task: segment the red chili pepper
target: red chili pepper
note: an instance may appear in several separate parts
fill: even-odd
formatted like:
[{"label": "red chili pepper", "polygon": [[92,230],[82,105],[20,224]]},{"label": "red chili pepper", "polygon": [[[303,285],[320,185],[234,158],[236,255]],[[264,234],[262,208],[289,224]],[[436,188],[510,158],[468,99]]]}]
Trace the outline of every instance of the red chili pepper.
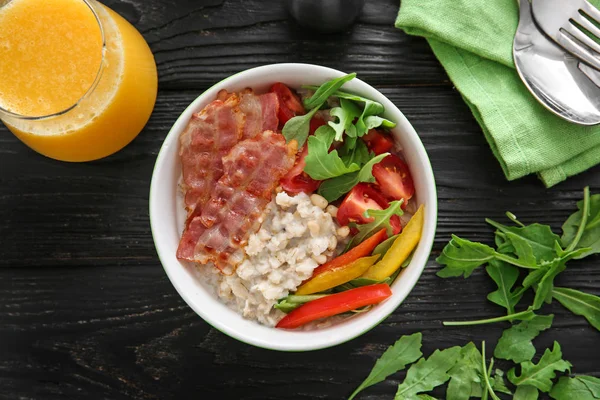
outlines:
[{"label": "red chili pepper", "polygon": [[334,294],[309,302],[295,309],[285,316],[276,326],[278,328],[293,329],[312,321],[350,311],[362,307],[379,303],[392,295],[389,285],[385,284],[376,284],[365,286]]},{"label": "red chili pepper", "polygon": [[313,277],[323,272],[347,265],[360,258],[371,254],[377,245],[384,241],[387,237],[386,229],[382,229],[347,252],[316,268],[313,272]]}]

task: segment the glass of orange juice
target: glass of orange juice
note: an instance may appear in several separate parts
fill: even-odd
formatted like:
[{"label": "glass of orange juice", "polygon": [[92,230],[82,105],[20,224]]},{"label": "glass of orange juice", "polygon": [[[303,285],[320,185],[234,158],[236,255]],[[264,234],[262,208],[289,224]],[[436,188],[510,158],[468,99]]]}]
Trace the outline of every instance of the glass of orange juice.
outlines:
[{"label": "glass of orange juice", "polygon": [[155,103],[157,92],[157,73],[154,58],[145,40],[135,28],[115,12],[94,0],[0,0],[0,118],[19,139],[35,151],[52,158],[65,161],[90,161],[110,155],[124,147],[136,137],[148,120]]}]

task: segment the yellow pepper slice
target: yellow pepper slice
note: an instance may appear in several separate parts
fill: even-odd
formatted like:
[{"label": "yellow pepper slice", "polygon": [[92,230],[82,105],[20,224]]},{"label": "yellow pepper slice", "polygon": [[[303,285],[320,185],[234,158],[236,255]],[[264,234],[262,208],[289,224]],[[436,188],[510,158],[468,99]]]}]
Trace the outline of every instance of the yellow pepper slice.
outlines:
[{"label": "yellow pepper slice", "polygon": [[374,256],[362,257],[344,266],[334,269],[325,271],[315,276],[300,286],[294,294],[297,295],[305,295],[320,292],[348,282],[359,277],[379,259],[380,255],[376,255]]},{"label": "yellow pepper slice", "polygon": [[421,205],[397,238],[391,247],[379,262],[369,268],[361,277],[381,281],[392,275],[397,270],[413,251],[417,245],[421,237],[424,223],[424,206]]}]

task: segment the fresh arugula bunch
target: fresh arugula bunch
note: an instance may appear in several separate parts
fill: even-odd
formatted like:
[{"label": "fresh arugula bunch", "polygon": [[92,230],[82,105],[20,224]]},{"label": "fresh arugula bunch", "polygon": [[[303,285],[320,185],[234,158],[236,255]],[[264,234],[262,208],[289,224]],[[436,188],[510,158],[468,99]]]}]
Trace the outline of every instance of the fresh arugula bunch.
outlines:
[{"label": "fresh arugula bunch", "polygon": [[[350,396],[349,400],[354,398],[363,390],[382,381],[411,364],[402,383],[398,385],[394,400],[436,400],[426,393],[446,383],[446,400],[467,400],[472,397],[497,400],[505,395],[513,395],[513,391],[505,383],[503,370],[494,367],[494,358],[487,359],[485,342],[482,342],[481,350],[472,342],[462,347],[458,346],[434,351],[428,358],[422,357],[421,347],[422,333],[416,333],[409,336],[403,336],[393,345],[388,348],[376,362],[369,375]],[[585,400],[600,399],[600,379],[589,376],[561,377],[555,385],[554,380],[558,372],[570,371],[571,364],[563,359],[560,345],[555,341],[552,349],[546,349],[537,363],[532,362],[535,352],[535,348],[531,341],[541,332],[551,327],[553,315],[535,317],[529,321],[525,321],[504,331],[494,350],[494,357],[511,361],[519,365],[510,369],[506,375],[510,383],[514,386],[514,400],[537,400],[539,392],[548,393],[554,400],[572,400],[576,392],[578,398]]]},{"label": "fresh arugula bunch", "polygon": [[[486,218],[488,223],[497,229],[495,233],[495,248],[454,236],[436,260],[445,267],[437,273],[442,278],[461,276],[468,277],[478,267],[486,265],[485,270],[499,288],[487,296],[488,300],[506,309],[506,316],[475,321],[455,322],[445,322],[444,325],[471,325],[503,321],[530,320],[535,316],[534,311],[540,309],[544,303],[550,303],[554,298],[573,313],[585,317],[591,325],[600,331],[600,297],[569,288],[554,287],[554,279],[566,269],[566,263],[572,259],[579,259],[600,252],[600,194],[590,196],[589,188],[585,187],[583,200],[578,203],[578,211],[572,214],[562,226],[563,234],[561,238],[553,232],[549,226],[536,223],[528,225],[522,223],[509,211],[506,216],[516,225],[510,227]],[[516,312],[516,308],[525,292],[531,288],[535,293],[533,304],[523,311]],[[526,274],[518,285],[522,271]]]},{"label": "fresh arugula bunch", "polygon": [[[307,86],[303,87],[315,91],[313,95],[304,101],[304,105],[308,111],[305,115],[293,117],[284,126],[282,132],[287,141],[296,140],[299,146],[303,146],[307,141],[308,150],[304,171],[313,179],[323,181],[317,192],[330,202],[338,199],[360,182],[375,182],[372,172],[372,167],[384,159],[389,153],[377,155],[371,154],[363,141],[357,139],[363,136],[371,129],[378,127],[393,128],[396,124],[382,117],[385,108],[381,103],[356,95],[339,91],[343,84],[354,78],[357,74],[353,73],[326,82],[320,86]],[[323,107],[331,96],[338,98],[340,105],[328,110],[334,120],[316,130],[313,136],[308,137],[310,121],[317,111]],[[338,149],[331,149],[334,142],[342,142]]]}]

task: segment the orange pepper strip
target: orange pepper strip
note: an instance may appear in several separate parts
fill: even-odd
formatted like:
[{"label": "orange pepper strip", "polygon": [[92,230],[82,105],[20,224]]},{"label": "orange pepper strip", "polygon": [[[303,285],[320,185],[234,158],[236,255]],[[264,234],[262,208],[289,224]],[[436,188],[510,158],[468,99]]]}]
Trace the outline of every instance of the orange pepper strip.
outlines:
[{"label": "orange pepper strip", "polygon": [[300,286],[294,294],[295,295],[305,295],[320,292],[332,288],[350,281],[362,275],[376,262],[380,255],[374,255],[376,256],[363,257],[356,260],[347,265],[325,271],[315,276]]},{"label": "orange pepper strip", "polygon": [[313,277],[326,271],[350,264],[352,262],[362,257],[369,255],[377,245],[387,238],[386,229],[382,229],[347,252],[316,268],[313,272]]}]

